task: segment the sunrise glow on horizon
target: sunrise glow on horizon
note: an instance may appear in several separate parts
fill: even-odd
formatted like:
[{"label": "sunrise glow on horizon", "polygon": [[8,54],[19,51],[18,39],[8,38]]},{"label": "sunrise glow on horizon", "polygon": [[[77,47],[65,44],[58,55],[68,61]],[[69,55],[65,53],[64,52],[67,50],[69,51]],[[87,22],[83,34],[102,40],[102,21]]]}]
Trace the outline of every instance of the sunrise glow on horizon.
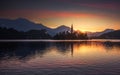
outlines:
[{"label": "sunrise glow on horizon", "polygon": [[51,28],[55,28],[62,25],[65,25],[70,27],[72,23],[74,25],[74,29],[77,30],[84,31],[82,32],[89,31],[94,32],[106,30],[104,29],[116,29],[114,30],[120,29],[120,11],[119,7],[120,7],[119,3],[120,1],[116,0],[99,0],[101,1],[88,0],[82,1],[84,0],[46,0],[26,1],[22,0],[20,1],[12,0],[11,2],[3,1],[0,2],[0,18],[7,18],[12,19],[21,18],[25,18],[31,21],[36,23],[40,23],[46,26]]}]

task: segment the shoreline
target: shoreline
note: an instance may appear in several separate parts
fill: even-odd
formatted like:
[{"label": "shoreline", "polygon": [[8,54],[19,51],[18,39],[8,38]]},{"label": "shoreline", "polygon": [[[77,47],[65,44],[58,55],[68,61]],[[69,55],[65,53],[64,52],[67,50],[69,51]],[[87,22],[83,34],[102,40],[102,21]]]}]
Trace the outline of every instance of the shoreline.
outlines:
[{"label": "shoreline", "polygon": [[3,39],[5,40],[0,40],[0,42],[120,42],[120,39],[93,39],[79,40],[60,40],[46,39],[11,39],[13,40],[9,39]]}]

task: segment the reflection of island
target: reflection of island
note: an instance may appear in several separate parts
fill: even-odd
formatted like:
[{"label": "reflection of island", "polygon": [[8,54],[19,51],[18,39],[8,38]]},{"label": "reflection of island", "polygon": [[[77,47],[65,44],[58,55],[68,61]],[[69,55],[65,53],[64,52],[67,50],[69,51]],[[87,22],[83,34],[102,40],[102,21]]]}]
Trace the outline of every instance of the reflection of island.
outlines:
[{"label": "reflection of island", "polygon": [[[66,53],[71,52],[71,56],[73,56],[74,49],[73,46],[73,42],[60,42],[56,43],[56,46],[59,51],[59,52]],[[74,44],[75,44],[75,43],[74,42]]]},{"label": "reflection of island", "polygon": [[91,45],[98,46],[102,46],[106,49],[104,50],[113,50],[112,48],[116,47],[116,48],[120,49],[120,43],[118,42],[108,42],[110,43],[106,42],[53,42],[55,43],[51,42],[18,42],[20,43],[16,42],[11,42],[13,43],[9,42],[1,42],[0,45],[0,59],[6,57],[6,56],[8,57],[12,57],[16,56],[20,58],[18,59],[25,59],[26,57],[33,56],[37,53],[37,55],[38,53],[40,57],[44,56],[44,55],[52,50],[54,50],[53,47],[56,47],[57,52],[61,53],[62,54],[66,54],[71,53],[71,56],[75,55],[74,54],[74,47],[81,47],[82,45],[87,46],[93,46]]}]

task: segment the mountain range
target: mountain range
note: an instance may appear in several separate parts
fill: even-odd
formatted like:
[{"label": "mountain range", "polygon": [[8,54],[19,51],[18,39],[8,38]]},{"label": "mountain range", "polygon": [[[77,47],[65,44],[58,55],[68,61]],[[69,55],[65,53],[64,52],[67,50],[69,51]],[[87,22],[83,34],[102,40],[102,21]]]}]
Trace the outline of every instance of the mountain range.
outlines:
[{"label": "mountain range", "polygon": [[[60,27],[54,28],[50,28],[42,24],[39,24],[35,23],[23,18],[14,19],[14,20],[9,19],[5,19],[1,18],[0,21],[0,27],[5,28],[12,28],[18,31],[26,32],[32,30],[38,30],[45,29],[49,35],[50,33],[51,36],[55,36],[57,33],[66,31],[70,31],[71,28],[67,26],[63,25],[58,26]],[[91,38],[103,38],[107,37],[108,38],[107,34],[108,35],[112,35],[110,36],[114,37],[114,32],[116,35],[120,35],[118,33],[120,32],[117,31],[116,33],[116,30],[112,29],[106,29],[106,30],[99,32],[86,32],[88,37]]]},{"label": "mountain range", "polygon": [[70,29],[71,28],[64,25],[62,25],[56,28],[51,28],[44,26],[46,25],[41,24],[37,24],[26,19],[22,18],[19,18],[14,20],[8,19],[0,19],[0,27],[11,28],[12,28],[18,31],[22,31],[26,32],[32,30],[39,30],[43,29],[47,30],[48,33],[52,36],[53,36],[57,33],[65,31],[69,31]]},{"label": "mountain range", "polygon": [[114,32],[116,30],[112,29],[105,29],[104,31],[98,32],[87,32],[88,37],[93,38],[94,37],[98,37],[102,35],[110,32]]},{"label": "mountain range", "polygon": [[116,30],[108,33],[103,34],[96,38],[105,39],[120,39],[120,30]]}]

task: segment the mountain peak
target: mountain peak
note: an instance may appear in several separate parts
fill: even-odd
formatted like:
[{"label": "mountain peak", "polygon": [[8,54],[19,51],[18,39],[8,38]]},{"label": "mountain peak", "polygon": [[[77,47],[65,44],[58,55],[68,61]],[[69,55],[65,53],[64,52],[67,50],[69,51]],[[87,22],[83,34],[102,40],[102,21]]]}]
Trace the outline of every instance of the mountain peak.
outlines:
[{"label": "mountain peak", "polygon": [[68,26],[62,25],[58,27],[55,29],[59,29],[70,28]]},{"label": "mountain peak", "polygon": [[104,31],[98,32],[94,32],[93,33],[91,32],[86,33],[88,34],[88,37],[97,37],[107,33],[115,31],[114,29],[106,29]]},{"label": "mountain peak", "polygon": [[30,21],[24,18],[18,18],[16,19],[15,20],[15,21],[24,22],[30,22]]},{"label": "mountain peak", "polygon": [[103,32],[109,31],[108,32],[114,31],[114,29],[105,29]]},{"label": "mountain peak", "polygon": [[12,28],[18,31],[24,31],[24,32],[32,30],[37,30],[46,29],[49,34],[53,36],[57,33],[67,31],[71,30],[69,29],[71,28],[64,25],[62,25],[54,29],[44,26],[46,25],[41,24],[37,24],[33,22],[28,20],[29,19],[22,18],[18,18],[16,19],[0,19],[0,27]]}]

